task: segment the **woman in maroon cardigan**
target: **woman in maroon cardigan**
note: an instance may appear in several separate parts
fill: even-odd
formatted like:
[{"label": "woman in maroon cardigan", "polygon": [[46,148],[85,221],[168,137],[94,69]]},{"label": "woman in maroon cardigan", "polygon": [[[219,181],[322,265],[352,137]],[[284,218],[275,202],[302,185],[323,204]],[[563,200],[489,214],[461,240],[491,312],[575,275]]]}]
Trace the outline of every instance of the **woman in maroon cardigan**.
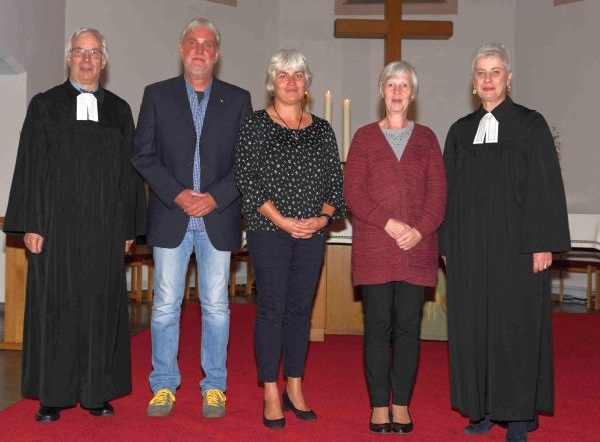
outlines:
[{"label": "woman in maroon cardigan", "polygon": [[379,83],[380,94],[385,103],[386,114],[383,119],[360,128],[353,138],[344,172],[345,199],[352,213],[353,235],[352,264],[353,284],[361,287],[364,309],[364,351],[365,371],[372,410],[369,428],[374,433],[409,433],[413,428],[408,408],[416,372],[419,345],[420,315],[424,300],[424,286],[435,286],[438,260],[438,242],[436,232],[443,219],[446,199],[446,177],[441,151],[435,135],[429,128],[408,120],[407,112],[418,91],[418,81],[415,70],[409,63],[398,61],[387,65],[380,74]]}]

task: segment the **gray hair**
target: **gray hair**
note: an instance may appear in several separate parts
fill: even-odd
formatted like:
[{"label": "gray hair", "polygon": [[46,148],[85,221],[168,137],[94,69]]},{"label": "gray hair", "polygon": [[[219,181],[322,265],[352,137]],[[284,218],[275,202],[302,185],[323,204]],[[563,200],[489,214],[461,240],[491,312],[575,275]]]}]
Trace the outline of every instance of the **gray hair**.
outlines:
[{"label": "gray hair", "polygon": [[410,75],[413,88],[412,99],[417,95],[419,89],[418,86],[418,79],[416,71],[414,67],[410,63],[403,61],[393,61],[386,65],[381,72],[379,78],[379,92],[381,97],[383,97],[383,85],[388,82],[390,78],[396,77],[408,72]]},{"label": "gray hair", "polygon": [[79,28],[70,36],[65,45],[65,62],[70,55],[73,46],[73,42],[76,38],[85,33],[90,33],[94,35],[101,44],[101,48],[104,60],[107,60],[108,56],[106,39],[97,29],[91,28]]},{"label": "gray hair", "polygon": [[180,44],[184,44],[183,43],[186,37],[189,32],[197,28],[205,28],[211,31],[215,36],[216,43],[217,47],[220,47],[220,34],[215,24],[211,21],[203,18],[197,17],[190,21],[183,29],[180,36]]},{"label": "gray hair", "polygon": [[476,50],[472,60],[472,74],[475,70],[475,65],[478,60],[483,57],[487,57],[492,56],[498,57],[503,63],[508,72],[512,72],[512,68],[511,57],[509,50],[504,45],[495,43],[491,43],[482,46]]},{"label": "gray hair", "polygon": [[274,54],[270,59],[267,67],[266,80],[266,88],[268,92],[272,94],[274,90],[274,86],[275,78],[278,72],[289,70],[293,70],[296,72],[303,72],[306,82],[306,89],[310,86],[312,77],[306,57],[300,52],[294,49],[282,49]]}]

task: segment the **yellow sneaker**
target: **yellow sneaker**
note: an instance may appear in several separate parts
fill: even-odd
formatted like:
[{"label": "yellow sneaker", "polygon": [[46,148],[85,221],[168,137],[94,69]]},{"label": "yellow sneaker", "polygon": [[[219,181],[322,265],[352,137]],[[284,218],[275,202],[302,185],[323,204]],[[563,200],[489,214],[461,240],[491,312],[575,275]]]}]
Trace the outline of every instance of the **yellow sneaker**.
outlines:
[{"label": "yellow sneaker", "polygon": [[173,407],[175,400],[175,395],[168,389],[165,388],[158,391],[153,398],[149,403],[147,410],[147,416],[156,417],[165,417],[169,415]]},{"label": "yellow sneaker", "polygon": [[208,389],[204,394],[203,404],[202,409],[202,413],[203,417],[208,418],[217,418],[224,417],[226,408],[225,409],[226,398],[225,394],[221,390],[215,389]]}]

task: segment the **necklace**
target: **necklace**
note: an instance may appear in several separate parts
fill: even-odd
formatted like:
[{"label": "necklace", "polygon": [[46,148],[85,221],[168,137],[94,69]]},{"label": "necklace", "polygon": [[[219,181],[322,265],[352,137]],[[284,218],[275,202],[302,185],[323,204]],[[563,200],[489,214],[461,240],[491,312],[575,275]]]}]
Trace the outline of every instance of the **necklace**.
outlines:
[{"label": "necklace", "polygon": [[303,116],[304,108],[302,105],[302,110],[297,129],[294,131],[286,122],[281,116],[278,112],[275,107],[275,106],[274,102],[272,106],[274,108],[273,109],[276,114],[284,124],[292,133],[292,134],[297,141],[299,137],[300,136],[298,132],[300,128]]}]

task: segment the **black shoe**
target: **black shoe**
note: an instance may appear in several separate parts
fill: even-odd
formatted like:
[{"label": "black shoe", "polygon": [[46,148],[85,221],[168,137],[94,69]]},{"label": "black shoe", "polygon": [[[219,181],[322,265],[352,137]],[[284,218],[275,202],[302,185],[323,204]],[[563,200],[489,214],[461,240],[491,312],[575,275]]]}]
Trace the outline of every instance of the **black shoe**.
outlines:
[{"label": "black shoe", "polygon": [[298,409],[294,406],[287,393],[285,388],[282,397],[282,403],[283,411],[293,411],[296,417],[303,420],[308,420],[310,421],[317,420],[317,415],[311,410],[306,411]]},{"label": "black shoe", "polygon": [[523,442],[527,441],[527,431],[534,431],[538,426],[537,415],[534,419],[527,421],[509,421],[505,440],[509,442]]},{"label": "black shoe", "polygon": [[103,406],[102,407],[94,408],[89,409],[90,414],[97,417],[110,416],[115,414],[114,408],[113,407],[109,402],[105,402]]},{"label": "black shoe", "polygon": [[527,440],[527,431],[515,433],[511,433],[509,430],[506,435],[505,441],[508,442],[526,442]]},{"label": "black shoe", "polygon": [[263,423],[267,428],[274,429],[283,429],[285,426],[285,417],[276,419],[267,419],[264,414],[264,411],[266,406],[266,402],[263,402]]},{"label": "black shoe", "polygon": [[[529,421],[526,421],[526,430],[527,432],[531,432],[537,430],[539,426],[539,420],[537,414],[534,419]],[[511,421],[504,421],[502,422],[496,422],[496,424],[500,427],[504,429],[508,429],[509,427],[509,422]]]},{"label": "black shoe", "polygon": [[488,433],[495,424],[487,415],[485,418],[477,422],[472,422],[464,428],[464,434],[471,435],[480,435]]},{"label": "black shoe", "polygon": [[392,428],[391,424],[390,422],[384,423],[373,423],[372,420],[373,413],[372,411],[369,423],[369,428],[372,433],[377,434],[391,434]]},{"label": "black shoe", "polygon": [[35,416],[35,420],[39,422],[53,422],[57,421],[60,417],[60,413],[61,407],[49,407],[42,405],[38,411]]},{"label": "black shoe", "polygon": [[413,429],[413,424],[412,422],[403,424],[403,423],[392,422],[391,425],[391,430],[393,433],[404,434],[410,433]]}]

